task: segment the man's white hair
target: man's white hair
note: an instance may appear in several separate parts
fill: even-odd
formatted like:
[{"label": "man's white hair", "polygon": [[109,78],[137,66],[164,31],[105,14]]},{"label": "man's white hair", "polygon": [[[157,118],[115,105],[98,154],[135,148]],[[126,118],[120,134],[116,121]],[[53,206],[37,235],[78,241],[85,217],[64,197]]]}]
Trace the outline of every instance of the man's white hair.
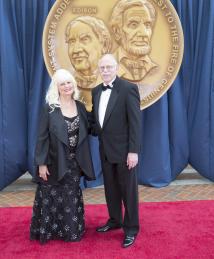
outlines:
[{"label": "man's white hair", "polygon": [[103,59],[107,58],[113,61],[114,65],[117,66],[118,64],[118,63],[116,59],[113,54],[108,53],[108,54],[103,55],[99,60],[98,63],[98,67]]}]

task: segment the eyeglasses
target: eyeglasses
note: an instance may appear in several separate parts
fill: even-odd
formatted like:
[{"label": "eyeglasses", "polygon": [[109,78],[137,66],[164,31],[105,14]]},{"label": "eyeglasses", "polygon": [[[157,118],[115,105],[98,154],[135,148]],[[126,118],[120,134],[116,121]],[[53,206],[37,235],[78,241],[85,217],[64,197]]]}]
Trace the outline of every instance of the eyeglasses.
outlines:
[{"label": "eyeglasses", "polygon": [[116,66],[117,65],[108,65],[106,66],[100,66],[99,69],[100,71],[104,71],[105,69],[109,71],[110,70],[114,69]]}]

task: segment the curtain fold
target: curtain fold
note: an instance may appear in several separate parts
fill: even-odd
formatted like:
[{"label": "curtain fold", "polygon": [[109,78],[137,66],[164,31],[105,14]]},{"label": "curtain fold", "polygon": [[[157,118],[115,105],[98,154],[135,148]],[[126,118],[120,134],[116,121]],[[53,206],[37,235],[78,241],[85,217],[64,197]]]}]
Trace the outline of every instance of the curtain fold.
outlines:
[{"label": "curtain fold", "polygon": [[[178,76],[169,91],[156,103],[142,112],[142,150],[139,161],[139,183],[157,187],[167,186],[189,163],[204,177],[214,180],[214,119],[214,1],[210,0],[199,1],[193,0],[171,0],[177,11],[183,27],[185,43],[183,62]],[[36,139],[39,112],[50,80],[43,61],[42,52],[42,35],[44,24],[50,9],[56,0],[0,0],[0,128],[0,189],[5,187],[25,172],[29,171],[34,174],[33,158]],[[92,187],[102,184],[102,175],[98,147],[98,140],[92,136],[90,140],[93,159],[97,180],[89,183],[82,178],[82,187]]]},{"label": "curtain fold", "polygon": [[49,78],[45,68],[42,56],[42,36],[43,28],[46,18],[51,7],[55,1],[53,0],[33,0],[29,1],[23,0],[0,0],[0,46],[1,100],[0,108],[1,114],[1,122],[0,135],[1,140],[0,161],[1,165],[0,180],[0,189],[6,186],[28,170],[32,171],[33,167],[33,152],[35,144],[36,128],[38,117],[39,108],[48,85]]},{"label": "curtain fold", "polygon": [[213,91],[214,57],[213,53],[214,49],[214,1],[207,0],[205,1],[178,1],[174,1],[175,7],[179,7],[178,11],[181,18],[185,41],[185,50],[182,68],[178,78],[182,78],[186,102],[188,135],[189,145],[189,163],[202,175],[214,181],[214,165],[213,161],[214,143],[214,126],[213,117],[214,111],[213,98]]}]

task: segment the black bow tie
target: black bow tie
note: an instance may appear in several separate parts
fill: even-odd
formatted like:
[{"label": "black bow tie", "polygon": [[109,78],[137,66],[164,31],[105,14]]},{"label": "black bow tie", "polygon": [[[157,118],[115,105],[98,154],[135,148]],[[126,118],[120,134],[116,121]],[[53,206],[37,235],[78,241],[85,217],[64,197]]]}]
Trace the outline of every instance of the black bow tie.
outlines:
[{"label": "black bow tie", "polygon": [[104,91],[108,89],[112,90],[112,87],[108,85],[107,86],[103,85],[102,86],[102,91]]}]

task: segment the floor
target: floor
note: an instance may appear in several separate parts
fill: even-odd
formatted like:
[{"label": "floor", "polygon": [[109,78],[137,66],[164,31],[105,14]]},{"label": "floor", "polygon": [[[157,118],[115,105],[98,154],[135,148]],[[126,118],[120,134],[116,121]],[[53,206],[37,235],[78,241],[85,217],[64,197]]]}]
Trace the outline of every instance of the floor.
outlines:
[{"label": "floor", "polygon": [[[153,202],[191,200],[214,200],[214,190],[213,185],[214,183],[204,178],[191,168],[188,167],[178,176],[176,180],[172,182],[169,186],[160,188],[156,188],[139,185],[139,198],[140,202]],[[32,206],[33,203],[36,185],[31,182],[31,177],[27,174],[26,174],[20,178],[12,184],[0,192],[0,207],[28,206]],[[97,188],[92,188],[83,190],[84,200],[84,204],[96,204],[105,203],[104,192],[103,186]]]}]

